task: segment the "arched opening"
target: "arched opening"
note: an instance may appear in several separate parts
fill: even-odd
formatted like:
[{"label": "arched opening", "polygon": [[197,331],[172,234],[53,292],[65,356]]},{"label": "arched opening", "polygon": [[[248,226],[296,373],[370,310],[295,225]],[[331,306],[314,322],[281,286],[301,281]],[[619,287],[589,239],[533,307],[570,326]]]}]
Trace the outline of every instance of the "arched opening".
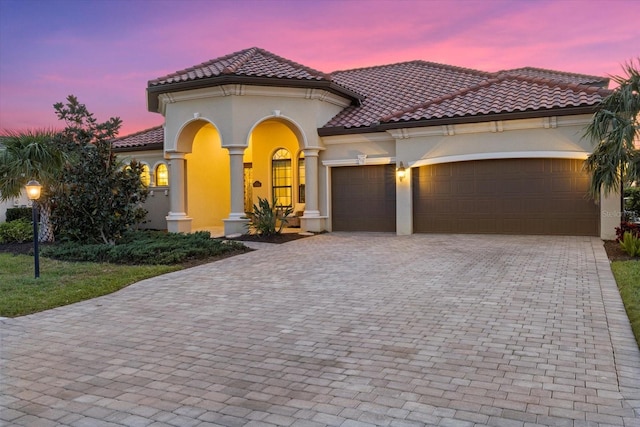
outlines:
[{"label": "arched opening", "polygon": [[166,164],[162,162],[157,165],[155,169],[155,187],[162,187],[169,186],[169,176],[168,169]]},{"label": "arched opening", "polygon": [[192,218],[192,230],[208,230],[216,233],[223,225],[223,219],[229,215],[230,209],[230,171],[228,151],[221,147],[221,139],[218,131],[211,123],[201,121],[199,130],[190,133],[194,135],[191,144],[191,151],[185,155],[185,168],[187,195],[187,215]]},{"label": "arched opening", "polygon": [[[277,204],[283,206],[293,206],[297,203],[301,203],[299,189],[301,184],[300,163],[305,158],[298,155],[303,144],[298,135],[299,131],[290,123],[284,120],[270,119],[257,125],[251,133],[249,147],[245,152],[245,177],[247,177],[247,168],[250,168],[251,185],[244,185],[252,194],[245,194],[245,199],[250,199],[252,204],[257,204],[259,198],[267,199],[272,204],[277,197]],[[301,178],[304,179],[304,171]],[[304,162],[301,167],[304,169]]]}]

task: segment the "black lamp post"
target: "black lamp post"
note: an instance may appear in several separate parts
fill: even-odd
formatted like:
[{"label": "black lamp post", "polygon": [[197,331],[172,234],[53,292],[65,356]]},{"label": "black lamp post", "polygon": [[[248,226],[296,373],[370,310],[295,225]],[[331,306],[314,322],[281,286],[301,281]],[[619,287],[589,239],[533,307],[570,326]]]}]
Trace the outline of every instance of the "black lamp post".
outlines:
[{"label": "black lamp post", "polygon": [[37,201],[40,196],[42,187],[37,180],[31,180],[26,184],[26,188],[27,196],[32,202],[32,219],[33,223],[34,245],[34,256],[35,278],[39,278],[39,256],[38,239],[39,241],[38,232],[38,220]]}]

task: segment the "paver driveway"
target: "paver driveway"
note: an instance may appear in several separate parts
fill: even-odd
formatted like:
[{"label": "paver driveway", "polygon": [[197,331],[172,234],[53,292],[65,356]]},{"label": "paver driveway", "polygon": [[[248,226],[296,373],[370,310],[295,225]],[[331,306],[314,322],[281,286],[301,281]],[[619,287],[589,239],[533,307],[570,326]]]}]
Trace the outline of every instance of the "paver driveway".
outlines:
[{"label": "paver driveway", "polygon": [[203,266],[147,280],[112,295],[39,314],[2,321],[2,410],[0,418],[8,425],[134,426],[275,425],[315,426],[328,425],[352,426],[363,425],[526,426],[639,425],[640,352],[634,342],[600,240],[593,238],[516,236],[469,236],[365,234],[332,233],[275,246]]}]

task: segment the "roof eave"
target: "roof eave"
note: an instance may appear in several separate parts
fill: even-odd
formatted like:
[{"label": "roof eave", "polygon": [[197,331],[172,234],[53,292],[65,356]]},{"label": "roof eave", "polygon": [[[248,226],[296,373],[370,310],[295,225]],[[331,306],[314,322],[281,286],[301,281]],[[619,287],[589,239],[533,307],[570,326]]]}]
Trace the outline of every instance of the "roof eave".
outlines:
[{"label": "roof eave", "polygon": [[210,78],[181,82],[164,84],[151,86],[151,82],[148,83],[147,92],[147,101],[148,111],[153,112],[158,112],[159,103],[158,98],[160,94],[212,87],[230,84],[242,84],[256,86],[281,87],[304,88],[312,88],[323,89],[340,96],[350,99],[352,103],[357,104],[363,100],[363,96],[355,92],[328,80],[311,80],[248,76],[228,75],[223,75]]},{"label": "roof eave", "polygon": [[164,143],[153,143],[155,144],[150,144],[142,146],[122,147],[113,147],[112,150],[114,152],[131,152],[146,151],[163,150],[164,147]]},{"label": "roof eave", "polygon": [[370,126],[356,127],[338,127],[318,128],[318,136],[331,136],[355,134],[383,132],[394,129],[425,127],[460,124],[466,124],[495,121],[525,119],[541,117],[564,116],[587,114],[593,114],[596,110],[597,106],[581,106],[577,107],[572,107],[538,110],[532,110],[504,113],[454,117],[393,122],[377,123]]}]

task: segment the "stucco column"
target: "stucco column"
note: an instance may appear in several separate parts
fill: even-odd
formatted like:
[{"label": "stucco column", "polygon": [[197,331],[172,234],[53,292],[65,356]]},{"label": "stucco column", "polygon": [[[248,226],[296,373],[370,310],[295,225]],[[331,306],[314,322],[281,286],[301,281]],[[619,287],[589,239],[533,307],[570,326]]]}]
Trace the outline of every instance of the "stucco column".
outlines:
[{"label": "stucco column", "polygon": [[305,206],[304,217],[319,217],[320,213],[318,207],[318,157],[319,149],[304,149],[305,163]]},{"label": "stucco column", "polygon": [[319,194],[318,157],[319,149],[304,149],[305,163],[305,210],[301,219],[301,231],[321,232],[326,229],[325,225],[327,216],[320,216],[318,194]]},{"label": "stucco column", "polygon": [[169,168],[170,210],[166,218],[168,231],[176,233],[182,232],[187,233],[191,231],[191,225],[192,219],[187,216],[187,200],[186,195],[187,191],[185,175],[185,153],[165,153],[168,160]]},{"label": "stucco column", "polygon": [[411,168],[407,167],[405,171],[405,176],[400,180],[396,171],[396,231],[397,235],[409,235],[413,233],[412,182],[412,177]]},{"label": "stucco column", "polygon": [[223,220],[225,235],[242,234],[247,231],[246,225],[249,221],[244,212],[244,181],[243,158],[246,147],[243,146],[239,147],[225,147],[229,150],[230,166],[230,182],[231,204],[231,211],[228,218]]}]

